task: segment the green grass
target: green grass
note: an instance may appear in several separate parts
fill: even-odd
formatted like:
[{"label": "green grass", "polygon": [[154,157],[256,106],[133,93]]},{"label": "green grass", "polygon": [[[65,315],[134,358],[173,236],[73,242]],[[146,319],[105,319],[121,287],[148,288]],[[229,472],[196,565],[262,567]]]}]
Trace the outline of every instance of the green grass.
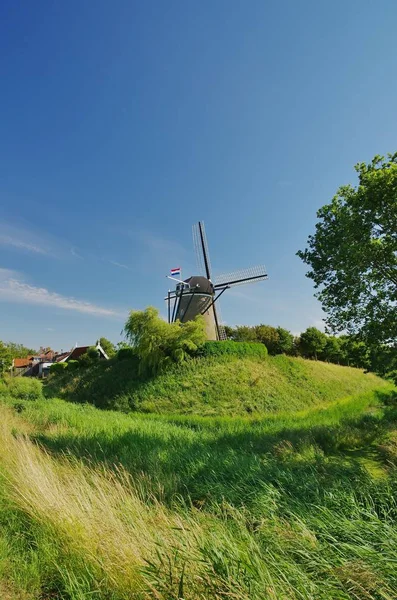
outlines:
[{"label": "green grass", "polygon": [[[14,600],[394,600],[397,596],[397,391],[391,384],[359,371],[318,362],[278,357],[264,360],[201,359],[147,382],[137,382],[125,363],[109,363],[69,378],[54,379],[46,386],[46,395],[56,389],[79,403],[44,396],[28,382],[0,388],[0,599]],[[135,407],[148,411],[124,413],[96,408],[82,399],[106,406],[103,388],[110,389],[108,404],[112,405],[130,390]],[[200,410],[216,416],[200,416]],[[157,403],[151,413],[148,403]]]},{"label": "green grass", "polygon": [[[15,598],[78,600],[95,598],[107,600],[200,598],[341,600],[346,599],[394,599],[397,588],[397,474],[386,448],[392,445],[397,429],[395,389],[386,383],[379,389],[294,412],[284,411],[259,417],[204,417],[177,415],[124,414],[56,400],[20,401],[15,409],[15,398],[2,397],[3,432],[0,465],[5,477],[0,494],[0,573],[7,590],[15,590]],[[47,454],[24,441],[19,435],[26,434]]]},{"label": "green grass", "polygon": [[383,382],[373,374],[365,374],[360,370],[317,361],[312,361],[284,356],[261,359],[251,357],[239,359],[232,357],[211,357],[192,360],[183,366],[176,366],[158,377],[143,382],[138,379],[133,364],[128,361],[110,361],[89,369],[70,374],[55,376],[46,385],[46,394],[50,397],[59,397],[78,402],[92,402],[96,407],[155,413],[173,413],[208,416],[231,415],[255,415],[282,410],[294,411],[332,401],[350,395],[372,390],[382,386]]}]

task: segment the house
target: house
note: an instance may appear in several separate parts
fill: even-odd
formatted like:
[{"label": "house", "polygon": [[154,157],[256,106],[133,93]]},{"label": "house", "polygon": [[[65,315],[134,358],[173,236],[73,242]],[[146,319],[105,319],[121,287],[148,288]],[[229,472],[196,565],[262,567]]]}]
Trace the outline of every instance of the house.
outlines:
[{"label": "house", "polygon": [[[91,346],[77,346],[68,353],[64,353],[61,358],[60,355],[56,357],[55,362],[66,362],[70,360],[76,360],[86,353]],[[108,360],[109,358],[98,341],[94,347],[98,350],[99,354],[99,358],[103,360]]]},{"label": "house", "polygon": [[[66,362],[70,360],[76,360],[86,353],[90,346],[76,346],[71,351],[58,353],[48,348],[40,348],[40,355],[23,358],[13,358],[12,371],[14,376],[27,376],[43,378],[48,375],[51,365],[55,362]],[[98,350],[100,359],[105,360],[110,359],[98,341],[94,347]]]},{"label": "house", "polygon": [[27,369],[31,366],[33,357],[27,357],[25,358],[14,358],[12,362],[12,368],[15,373],[18,374]]}]

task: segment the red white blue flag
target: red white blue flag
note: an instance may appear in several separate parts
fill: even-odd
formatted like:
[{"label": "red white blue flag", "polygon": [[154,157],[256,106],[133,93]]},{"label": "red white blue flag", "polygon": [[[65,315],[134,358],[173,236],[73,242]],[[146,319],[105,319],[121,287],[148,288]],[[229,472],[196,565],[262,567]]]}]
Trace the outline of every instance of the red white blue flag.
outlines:
[{"label": "red white blue flag", "polygon": [[171,268],[170,274],[171,272],[171,276],[180,276],[181,274],[181,267],[176,268],[172,269]]}]

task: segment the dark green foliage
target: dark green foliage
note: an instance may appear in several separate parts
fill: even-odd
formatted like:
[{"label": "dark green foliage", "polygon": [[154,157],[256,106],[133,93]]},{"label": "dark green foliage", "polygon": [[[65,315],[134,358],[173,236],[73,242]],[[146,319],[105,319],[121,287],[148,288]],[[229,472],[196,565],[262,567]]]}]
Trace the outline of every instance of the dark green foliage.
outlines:
[{"label": "dark green foliage", "polygon": [[215,356],[230,355],[242,357],[246,357],[251,356],[261,358],[265,358],[268,353],[266,348],[263,344],[252,342],[219,341],[207,341],[199,350],[199,355],[204,356]]},{"label": "dark green foliage", "polygon": [[99,359],[100,354],[99,353],[98,349],[94,346],[92,346],[88,348],[86,354],[89,358],[95,361],[95,360]]},{"label": "dark green foliage", "polygon": [[314,327],[309,327],[306,331],[301,334],[300,339],[300,345],[301,355],[307,358],[313,358],[317,359],[324,351],[327,343],[327,336],[321,331]]},{"label": "dark green foliage", "polygon": [[50,367],[50,373],[53,374],[59,374],[64,372],[68,367],[68,363],[66,362],[61,362],[57,363],[53,363]]},{"label": "dark green foliage", "polygon": [[135,349],[131,347],[123,347],[118,350],[117,355],[117,359],[120,361],[128,360],[130,361],[134,360],[138,360],[138,358]]},{"label": "dark green foliage", "polygon": [[77,360],[70,360],[66,362],[68,363],[60,363],[62,364],[66,364],[69,366],[67,367],[69,371],[73,371],[77,369],[81,366],[79,361]]},{"label": "dark green foliage", "polygon": [[397,343],[397,153],[386,158],[376,155],[370,164],[361,163],[355,166],[359,180],[358,186],[345,185],[340,188],[330,204],[323,206],[317,213],[318,221],[315,234],[308,237],[308,248],[296,254],[312,269],[306,275],[314,281],[316,288],[320,290],[317,294],[327,315],[327,323],[333,331],[357,333],[370,344]]},{"label": "dark green foliage", "polygon": [[271,355],[284,354],[294,354],[294,339],[292,334],[287,330],[281,327],[274,327],[263,324],[255,326],[238,326],[234,329],[230,327],[226,327],[226,332],[229,339],[241,342],[256,342],[264,344]]},{"label": "dark green foliage", "polygon": [[80,366],[84,367],[88,367],[91,366],[99,360],[100,355],[98,349],[94,346],[90,346],[85,353],[80,356],[78,360],[80,364]]}]

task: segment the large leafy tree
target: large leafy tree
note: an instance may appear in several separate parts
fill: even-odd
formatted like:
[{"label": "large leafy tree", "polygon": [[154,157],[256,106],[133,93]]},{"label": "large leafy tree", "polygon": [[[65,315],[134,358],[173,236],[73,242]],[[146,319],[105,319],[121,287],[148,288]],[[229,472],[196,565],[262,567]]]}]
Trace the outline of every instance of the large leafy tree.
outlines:
[{"label": "large leafy tree", "polygon": [[370,164],[361,163],[355,166],[359,180],[357,187],[347,185],[340,188],[330,204],[324,206],[317,212],[318,220],[315,233],[308,238],[308,248],[297,253],[311,269],[306,275],[314,281],[318,296],[327,315],[327,323],[333,331],[345,331],[356,334],[372,343],[389,343],[397,340],[397,153],[387,158],[376,156]]}]

